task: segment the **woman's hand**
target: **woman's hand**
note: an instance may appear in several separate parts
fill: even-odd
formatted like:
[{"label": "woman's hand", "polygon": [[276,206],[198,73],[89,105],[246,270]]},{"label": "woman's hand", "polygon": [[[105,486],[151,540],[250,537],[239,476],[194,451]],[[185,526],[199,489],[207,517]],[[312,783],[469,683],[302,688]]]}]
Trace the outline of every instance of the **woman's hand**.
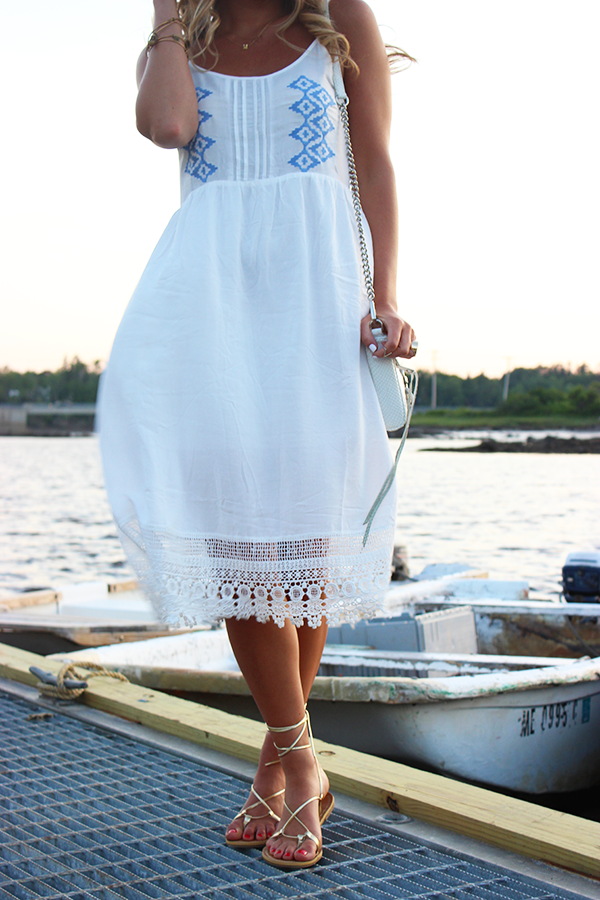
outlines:
[{"label": "woman's hand", "polygon": [[410,324],[403,320],[395,310],[391,309],[377,308],[377,316],[384,323],[387,330],[387,338],[386,343],[378,348],[370,328],[371,318],[370,314],[364,317],[361,322],[361,340],[367,349],[367,353],[371,353],[378,358],[387,357],[398,357],[410,359],[416,355],[416,349],[411,349],[411,345],[416,338],[415,333]]}]

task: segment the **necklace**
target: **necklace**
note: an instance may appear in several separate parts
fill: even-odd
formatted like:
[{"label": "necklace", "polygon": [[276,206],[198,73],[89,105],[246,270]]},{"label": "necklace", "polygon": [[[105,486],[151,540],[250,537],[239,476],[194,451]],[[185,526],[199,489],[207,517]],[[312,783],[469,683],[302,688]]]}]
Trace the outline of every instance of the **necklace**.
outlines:
[{"label": "necklace", "polygon": [[[276,16],[276,17],[268,21],[258,34],[251,40],[242,42],[241,49],[245,51],[260,39],[268,27],[281,16]],[[237,46],[240,46],[238,42],[240,39],[237,35],[237,41],[229,35],[225,33],[224,37]]]}]

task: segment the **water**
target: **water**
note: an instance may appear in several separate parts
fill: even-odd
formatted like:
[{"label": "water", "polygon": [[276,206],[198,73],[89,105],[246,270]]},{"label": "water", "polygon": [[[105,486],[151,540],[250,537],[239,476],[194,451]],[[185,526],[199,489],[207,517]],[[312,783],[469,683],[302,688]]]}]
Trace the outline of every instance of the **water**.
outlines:
[{"label": "water", "polygon": [[121,548],[104,491],[97,441],[92,437],[52,438],[0,437],[0,597],[34,587],[53,587],[81,581],[99,580],[131,575]]},{"label": "water", "polygon": [[[411,569],[416,572],[430,562],[463,562],[488,571],[491,576],[525,578],[543,595],[558,594],[561,569],[568,551],[600,548],[600,456],[505,454],[474,454],[419,452],[428,447],[460,447],[475,443],[487,433],[409,439],[401,461],[397,541],[407,545]],[[124,558],[103,489],[98,446],[95,438],[0,438],[0,598],[28,588],[134,576]],[[588,818],[599,820],[600,787],[570,794],[523,798]],[[503,441],[508,435],[494,435]]]},{"label": "water", "polygon": [[[400,466],[397,542],[407,544],[411,567],[416,573],[428,562],[462,562],[487,570],[492,577],[526,578],[533,589],[546,595],[558,593],[562,566],[569,551],[600,549],[600,455],[435,453],[419,451],[429,447],[471,447],[490,434],[479,433],[476,440],[463,435],[410,440]],[[508,436],[495,433],[497,440],[503,440]],[[526,435],[518,434],[513,439],[523,439]]]},{"label": "water", "polygon": [[[474,454],[419,452],[427,447],[460,447],[476,443],[483,433],[409,439],[400,464],[397,542],[407,545],[411,570],[417,572],[430,562],[465,562],[496,577],[526,578],[534,589],[546,595],[558,593],[561,569],[568,551],[600,548],[600,455]],[[33,587],[55,587],[80,581],[133,577],[119,544],[103,487],[97,440],[91,437],[53,438],[0,438],[0,597]]]}]

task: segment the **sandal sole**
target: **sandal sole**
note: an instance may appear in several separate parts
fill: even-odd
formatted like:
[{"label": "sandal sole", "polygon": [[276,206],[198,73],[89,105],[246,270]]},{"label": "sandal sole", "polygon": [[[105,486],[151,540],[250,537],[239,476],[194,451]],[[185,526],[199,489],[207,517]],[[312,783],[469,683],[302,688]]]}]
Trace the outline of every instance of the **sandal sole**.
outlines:
[{"label": "sandal sole", "polygon": [[325,821],[330,817],[335,805],[335,800],[333,795],[329,792],[319,801],[319,821],[320,825],[323,825]]},{"label": "sandal sole", "polygon": [[266,846],[267,838],[263,841],[249,840],[244,840],[230,841],[226,839],[225,842],[227,846],[232,848],[239,849],[261,849]]},{"label": "sandal sole", "polygon": [[262,852],[262,856],[263,860],[274,867],[282,869],[303,869],[312,867],[322,859],[323,853],[322,848],[319,849],[315,857],[309,860],[303,862],[294,859],[290,860],[285,860],[274,857],[269,853],[265,847]]}]

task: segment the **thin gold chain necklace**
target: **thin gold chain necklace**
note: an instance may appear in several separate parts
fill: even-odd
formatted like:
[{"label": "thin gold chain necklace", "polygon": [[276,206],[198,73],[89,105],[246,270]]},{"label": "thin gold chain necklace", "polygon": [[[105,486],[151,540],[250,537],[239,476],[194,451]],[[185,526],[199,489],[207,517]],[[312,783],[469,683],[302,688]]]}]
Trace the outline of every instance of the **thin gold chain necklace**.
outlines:
[{"label": "thin gold chain necklace", "polygon": [[[240,49],[244,50],[248,50],[251,46],[259,40],[270,25],[277,20],[281,16],[276,16],[276,17],[268,21],[258,34],[251,40],[242,42]],[[240,47],[238,42],[240,39],[238,36],[236,40],[227,34],[222,35],[231,42]]]}]

